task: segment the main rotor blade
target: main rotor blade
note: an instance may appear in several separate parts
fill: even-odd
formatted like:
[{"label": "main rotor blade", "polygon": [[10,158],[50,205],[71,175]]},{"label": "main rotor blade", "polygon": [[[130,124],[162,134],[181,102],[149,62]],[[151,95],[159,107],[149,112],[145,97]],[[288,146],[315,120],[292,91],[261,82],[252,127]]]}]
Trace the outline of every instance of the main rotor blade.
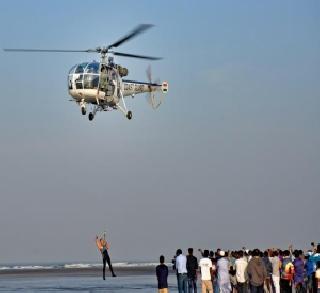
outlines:
[{"label": "main rotor blade", "polygon": [[140,24],[130,33],[126,35],[122,38],[120,39],[116,42],[108,46],[109,50],[110,49],[114,47],[117,47],[123,43],[129,40],[142,33],[153,26],[152,24]]},{"label": "main rotor blade", "polygon": [[53,49],[3,49],[4,51],[9,52],[64,52],[62,53],[71,52],[81,52],[92,53],[96,53],[97,51],[96,49],[80,50],[63,50],[57,49],[59,50]]},{"label": "main rotor blade", "polygon": [[159,57],[155,57],[142,55],[129,54],[127,53],[113,52],[109,52],[111,53],[118,56],[128,57],[135,58],[151,60],[160,60],[163,58]]}]

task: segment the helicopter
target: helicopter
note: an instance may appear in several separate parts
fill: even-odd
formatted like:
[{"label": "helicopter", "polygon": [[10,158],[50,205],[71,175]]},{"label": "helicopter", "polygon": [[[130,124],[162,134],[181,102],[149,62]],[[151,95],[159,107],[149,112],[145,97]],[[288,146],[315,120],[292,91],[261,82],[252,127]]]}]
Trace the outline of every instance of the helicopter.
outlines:
[{"label": "helicopter", "polygon": [[152,82],[151,71],[150,66],[147,70],[148,83],[124,78],[130,73],[128,69],[114,62],[114,56],[128,57],[149,60],[159,60],[163,58],[117,52],[112,49],[130,40],[153,26],[150,24],[140,24],[129,33],[110,45],[93,49],[81,50],[40,49],[2,49],[7,52],[41,52],[56,53],[54,52],[69,53],[81,52],[88,53],[96,53],[100,54],[100,62],[95,61],[82,63],[74,65],[69,71],[68,76],[68,91],[72,101],[76,102],[80,107],[82,115],[87,115],[87,107],[91,107],[87,117],[91,122],[99,111],[118,110],[123,113],[126,118],[132,120],[132,112],[127,109],[124,98],[129,97],[133,98],[136,94],[147,93],[149,102],[154,109],[158,108],[164,99],[156,99],[155,93],[157,92],[162,95],[168,92],[168,82]]}]

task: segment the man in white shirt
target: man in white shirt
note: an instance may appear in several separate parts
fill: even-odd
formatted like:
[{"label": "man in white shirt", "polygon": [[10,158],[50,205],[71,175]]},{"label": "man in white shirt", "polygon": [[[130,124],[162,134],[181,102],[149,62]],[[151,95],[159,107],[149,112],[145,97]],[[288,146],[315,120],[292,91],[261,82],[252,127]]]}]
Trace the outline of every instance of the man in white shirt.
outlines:
[{"label": "man in white shirt", "polygon": [[178,292],[181,293],[188,293],[188,281],[187,270],[186,266],[187,260],[186,256],[182,254],[182,250],[178,248],[177,253],[176,262],[176,266],[178,282]]},{"label": "man in white shirt", "polygon": [[243,251],[239,251],[238,253],[238,257],[235,262],[236,275],[237,285],[237,292],[240,293],[247,293],[247,268],[248,264],[245,258],[244,259],[244,255]]},{"label": "man in white shirt", "polygon": [[272,253],[272,257],[269,257],[270,263],[271,261],[273,271],[272,274],[272,280],[274,287],[274,293],[280,293],[280,271],[281,263],[279,258],[279,254],[277,250],[274,250]]},{"label": "man in white shirt", "polygon": [[203,254],[203,258],[201,258],[199,262],[199,266],[201,273],[202,289],[202,293],[208,293],[206,292],[213,293],[212,280],[211,282],[212,266],[213,268],[212,263],[208,256],[209,256],[209,252],[208,250],[204,250]]}]

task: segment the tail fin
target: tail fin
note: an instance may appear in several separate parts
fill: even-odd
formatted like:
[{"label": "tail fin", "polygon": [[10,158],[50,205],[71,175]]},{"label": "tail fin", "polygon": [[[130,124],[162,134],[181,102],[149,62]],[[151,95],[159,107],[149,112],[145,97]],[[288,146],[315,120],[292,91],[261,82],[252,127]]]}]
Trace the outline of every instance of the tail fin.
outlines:
[{"label": "tail fin", "polygon": [[167,93],[168,91],[168,82],[164,81],[162,84],[162,87],[161,88],[163,93]]}]

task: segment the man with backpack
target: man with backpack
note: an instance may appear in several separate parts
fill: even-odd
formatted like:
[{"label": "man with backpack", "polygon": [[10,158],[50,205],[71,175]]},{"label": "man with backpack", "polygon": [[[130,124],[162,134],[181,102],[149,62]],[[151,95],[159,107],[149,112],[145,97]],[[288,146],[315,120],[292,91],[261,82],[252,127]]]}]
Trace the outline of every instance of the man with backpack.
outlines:
[{"label": "man with backpack", "polygon": [[289,250],[285,250],[283,253],[283,259],[281,265],[281,275],[280,284],[281,292],[284,293],[291,293],[292,291],[292,284],[294,273],[294,265],[293,265]]}]

